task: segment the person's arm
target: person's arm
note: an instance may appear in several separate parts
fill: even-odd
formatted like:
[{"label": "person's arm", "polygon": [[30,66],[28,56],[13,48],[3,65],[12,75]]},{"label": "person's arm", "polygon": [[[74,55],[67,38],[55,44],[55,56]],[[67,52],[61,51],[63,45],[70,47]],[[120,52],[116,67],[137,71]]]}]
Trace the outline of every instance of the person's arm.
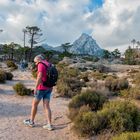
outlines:
[{"label": "person's arm", "polygon": [[36,94],[37,88],[42,81],[42,72],[39,72],[37,75],[36,84],[35,85],[34,94]]}]

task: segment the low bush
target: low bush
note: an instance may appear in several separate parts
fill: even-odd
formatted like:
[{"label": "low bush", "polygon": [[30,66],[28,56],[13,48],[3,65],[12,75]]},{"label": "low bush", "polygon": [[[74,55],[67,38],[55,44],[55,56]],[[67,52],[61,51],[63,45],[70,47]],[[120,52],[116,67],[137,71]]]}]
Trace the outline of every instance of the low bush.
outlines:
[{"label": "low bush", "polygon": [[7,62],[6,60],[7,67],[12,68],[12,70],[14,70],[18,68],[18,67],[13,61],[9,60]]},{"label": "low bush", "polygon": [[120,96],[125,97],[123,98],[128,98],[140,100],[140,87],[138,86],[134,86],[136,87],[133,87],[126,89],[120,91]]},{"label": "low bush", "polygon": [[75,98],[74,96],[69,104],[69,108],[79,108],[84,105],[88,105],[91,109],[92,111],[96,111],[101,108],[103,104],[106,100],[105,96],[101,95],[102,94],[95,92],[97,91],[88,90],[80,94],[75,96]]},{"label": "low bush", "polygon": [[112,138],[112,140],[140,140],[140,132],[126,132],[128,133],[123,133],[119,135]]},{"label": "low bush", "polygon": [[74,127],[75,132],[83,136],[91,136],[97,134],[103,134],[101,133],[108,129],[108,131],[113,133],[116,134],[123,132],[130,131],[136,131],[139,129],[140,121],[140,113],[138,109],[132,104],[129,102],[125,101],[111,101],[113,102],[108,102],[104,104],[102,109],[96,112],[88,111],[82,111],[78,113],[75,117],[73,123],[74,121],[73,129]]},{"label": "low bush", "polygon": [[97,133],[100,123],[99,119],[96,113],[90,111],[88,112],[79,113],[77,117],[75,118],[73,128],[76,133],[78,133],[78,135],[85,136],[92,136],[96,134],[97,134]]},{"label": "low bush", "polygon": [[65,79],[65,77],[70,78],[74,77],[74,78],[78,77],[79,73],[80,73],[78,69],[73,68],[69,68],[65,67],[66,68],[61,69],[61,71],[59,71],[59,77],[60,79],[64,77]]},{"label": "low bush", "polygon": [[58,80],[57,85],[57,90],[58,94],[62,97],[72,97],[80,93],[81,90],[84,85],[85,87],[85,83],[81,81],[76,78],[70,78],[64,77],[66,78],[62,78]]},{"label": "low bush", "polygon": [[139,85],[140,81],[140,72],[138,73],[136,73],[133,79],[134,79],[133,82],[134,84]]},{"label": "low bush", "polygon": [[18,95],[22,96],[27,95],[31,95],[31,89],[27,89],[22,83],[17,83],[17,84],[13,86],[14,91],[15,90]]},{"label": "low bush", "polygon": [[129,98],[130,96],[130,89],[123,89],[125,90],[120,90],[119,95],[124,98]]},{"label": "low bush", "polygon": [[99,95],[101,94],[96,92],[96,91],[89,90],[87,91],[86,91],[80,94],[73,97],[69,104],[69,116],[71,117],[68,117],[72,120],[74,120],[78,113],[80,108],[83,106],[87,106],[91,109],[89,110],[96,111],[102,107],[103,103],[107,101],[106,97],[102,95]]},{"label": "low bush", "polygon": [[78,77],[79,79],[84,81],[85,82],[89,82],[89,73],[87,72],[82,72]]},{"label": "low bush", "polygon": [[10,72],[5,72],[6,76],[6,80],[12,80],[13,76],[14,75]]},{"label": "low bush", "polygon": [[129,87],[129,83],[127,79],[125,78],[121,79],[119,79],[118,82],[118,88],[119,90],[128,89]]},{"label": "low bush", "polygon": [[4,71],[0,70],[0,83],[5,83],[6,79],[6,75]]},{"label": "low bush", "polygon": [[92,77],[98,80],[104,80],[107,76],[107,74],[99,72],[100,71],[97,71],[93,72],[89,75]]},{"label": "low bush", "polygon": [[110,68],[105,66],[105,65],[100,64],[96,66],[96,69],[101,73],[106,73],[110,71]]},{"label": "low bush", "polygon": [[106,78],[105,81],[105,87],[106,87],[111,91],[116,92],[117,90],[117,92],[124,89],[128,89],[129,87],[129,81],[128,83],[127,79],[123,78],[125,79],[117,79],[119,78],[115,79],[111,76],[110,78],[110,76]]},{"label": "low bush", "polygon": [[99,113],[102,117],[106,117],[107,121],[107,124],[110,129],[111,127],[111,130],[115,132],[132,131],[136,131],[138,128],[140,124],[140,113],[136,107],[136,105],[135,107],[132,103],[125,101],[111,101],[113,102],[109,102],[105,104],[104,104],[103,108]]},{"label": "low bush", "polygon": [[72,122],[79,113],[81,114],[82,113],[91,111],[91,109],[88,105],[84,105],[82,106],[81,107],[76,109],[77,108],[69,108],[69,111],[68,118],[72,120]]},{"label": "low bush", "polygon": [[59,72],[60,74],[62,70],[63,71],[66,67],[67,69],[68,64],[64,63],[60,62],[62,63],[58,63],[56,66]]},{"label": "low bush", "polygon": [[130,98],[136,99],[140,100],[140,86],[138,86],[134,87],[130,88],[129,94],[130,92]]}]

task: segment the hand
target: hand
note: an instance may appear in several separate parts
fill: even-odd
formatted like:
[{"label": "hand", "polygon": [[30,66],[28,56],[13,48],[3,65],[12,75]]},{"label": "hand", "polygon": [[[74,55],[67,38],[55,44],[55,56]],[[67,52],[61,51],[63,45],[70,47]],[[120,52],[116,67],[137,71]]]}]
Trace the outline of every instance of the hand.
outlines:
[{"label": "hand", "polygon": [[37,89],[34,89],[34,96],[37,92]]}]

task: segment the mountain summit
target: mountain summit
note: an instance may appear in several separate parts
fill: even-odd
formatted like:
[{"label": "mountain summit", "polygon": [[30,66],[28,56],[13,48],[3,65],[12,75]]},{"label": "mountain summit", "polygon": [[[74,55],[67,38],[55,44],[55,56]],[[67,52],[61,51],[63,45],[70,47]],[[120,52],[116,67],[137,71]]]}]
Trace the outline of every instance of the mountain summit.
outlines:
[{"label": "mountain summit", "polygon": [[[74,54],[89,55],[101,57],[103,53],[103,49],[101,49],[94,39],[92,37],[85,33],[84,33],[71,45],[73,45],[70,49],[69,51]],[[53,50],[61,52],[63,52],[63,50],[61,46],[55,47],[50,46],[47,44],[42,44],[42,47],[46,49],[47,50]]]},{"label": "mountain summit", "polygon": [[103,51],[103,49],[101,49],[94,39],[92,37],[85,33],[84,33],[75,41],[74,42],[72,48],[71,47],[70,52],[74,53],[75,54],[85,54],[90,55],[101,56]]}]

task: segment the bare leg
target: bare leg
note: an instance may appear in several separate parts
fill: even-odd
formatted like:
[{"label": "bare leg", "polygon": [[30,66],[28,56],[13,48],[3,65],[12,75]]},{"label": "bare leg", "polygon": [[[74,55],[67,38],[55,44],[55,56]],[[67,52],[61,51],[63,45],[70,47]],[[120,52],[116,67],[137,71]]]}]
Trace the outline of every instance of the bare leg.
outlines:
[{"label": "bare leg", "polygon": [[49,125],[50,124],[51,126],[51,111],[50,107],[49,102],[48,100],[43,100],[43,105],[47,119]]},{"label": "bare leg", "polygon": [[35,117],[37,112],[37,108],[40,101],[41,100],[38,100],[34,98],[32,102],[32,106],[30,119],[34,122]]}]

